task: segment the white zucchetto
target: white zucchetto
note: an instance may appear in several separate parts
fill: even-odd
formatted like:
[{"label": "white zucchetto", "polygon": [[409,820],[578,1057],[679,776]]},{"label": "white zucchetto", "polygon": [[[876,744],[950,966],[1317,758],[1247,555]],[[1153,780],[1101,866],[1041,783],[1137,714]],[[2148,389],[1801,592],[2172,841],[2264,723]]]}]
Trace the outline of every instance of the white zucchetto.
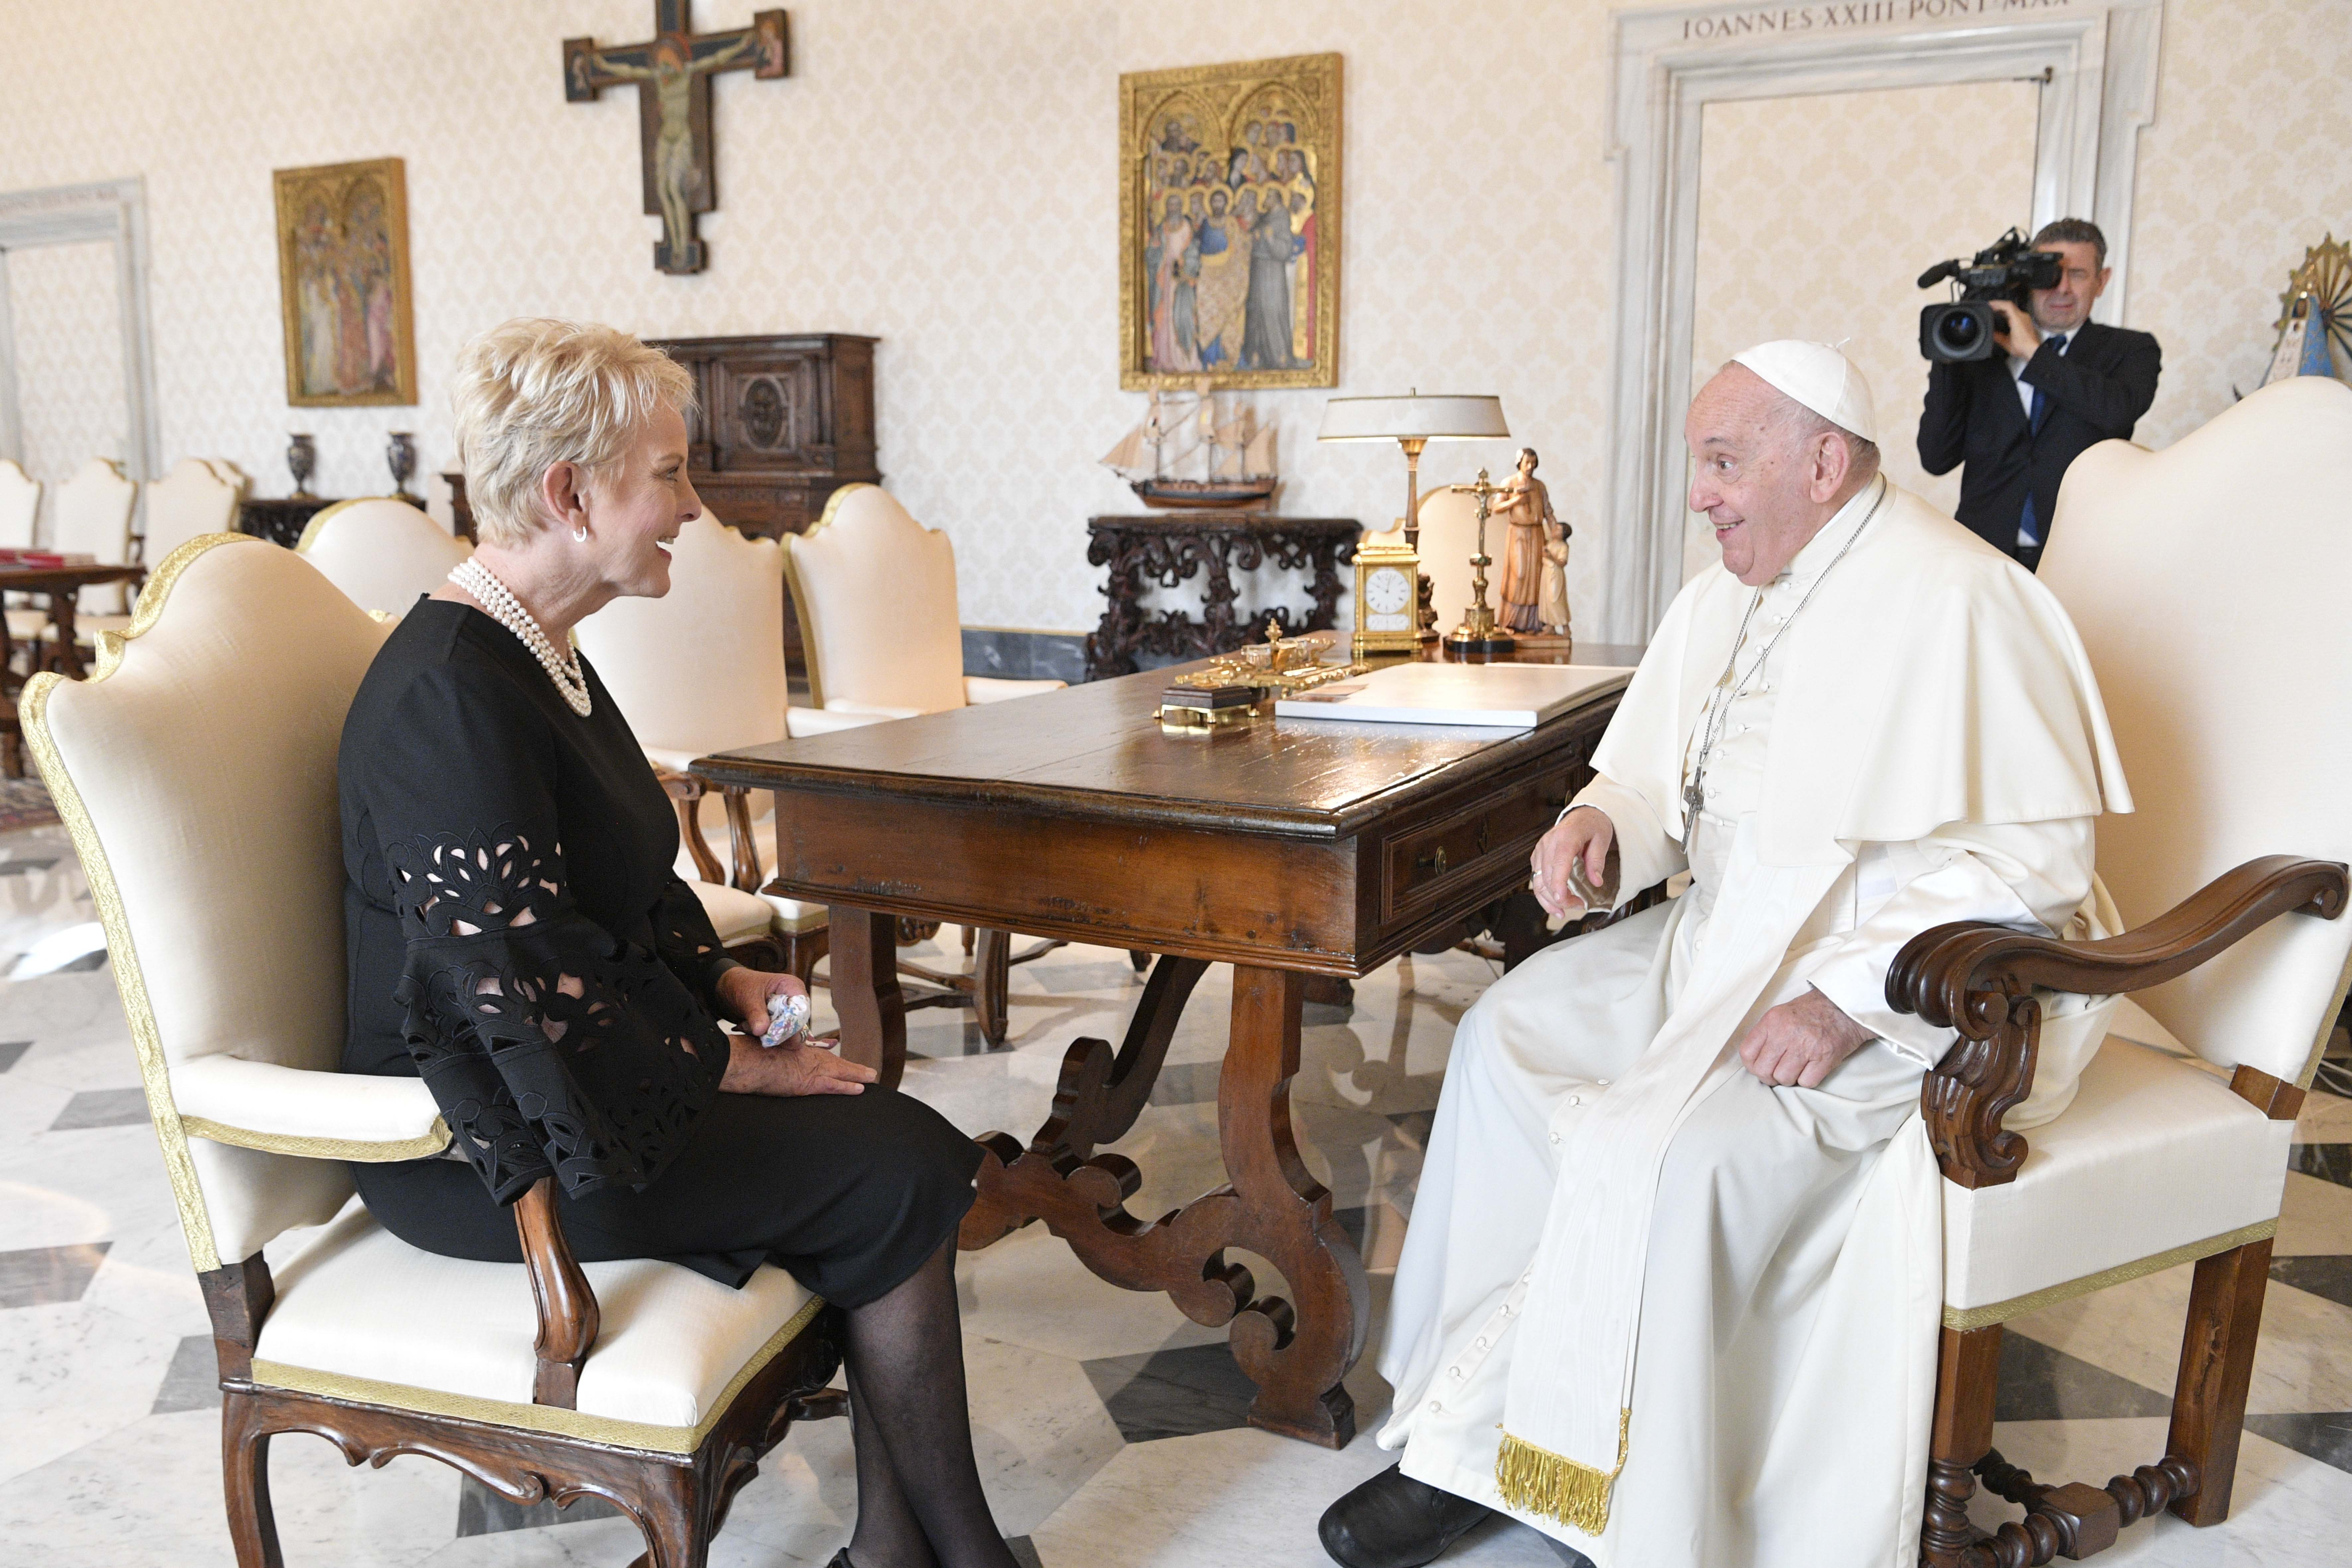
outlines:
[{"label": "white zucchetto", "polygon": [[1876,442],[1874,396],[1862,373],[1837,348],[1824,343],[1797,340],[1780,340],[1754,346],[1733,356],[1733,363],[1744,365],[1784,395],[1864,441]]}]

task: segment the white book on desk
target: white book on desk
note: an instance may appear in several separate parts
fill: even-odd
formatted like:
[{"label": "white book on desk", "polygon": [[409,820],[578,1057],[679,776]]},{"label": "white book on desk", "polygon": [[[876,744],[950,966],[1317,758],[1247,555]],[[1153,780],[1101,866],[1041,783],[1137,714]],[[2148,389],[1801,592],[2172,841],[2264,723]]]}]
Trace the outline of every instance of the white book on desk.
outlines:
[{"label": "white book on desk", "polygon": [[1633,672],[1628,668],[1499,663],[1486,665],[1409,662],[1372,670],[1368,675],[1277,700],[1275,712],[1279,719],[1333,720],[1528,730],[1572,707],[1594,691],[1623,685]]}]

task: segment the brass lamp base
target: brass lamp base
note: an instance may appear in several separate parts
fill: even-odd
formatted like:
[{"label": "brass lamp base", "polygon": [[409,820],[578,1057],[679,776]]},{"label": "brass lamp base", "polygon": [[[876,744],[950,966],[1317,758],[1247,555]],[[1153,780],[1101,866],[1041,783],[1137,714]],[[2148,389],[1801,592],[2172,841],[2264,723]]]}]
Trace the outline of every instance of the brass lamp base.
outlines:
[{"label": "brass lamp base", "polygon": [[1480,637],[1466,626],[1458,627],[1444,640],[1448,654],[1457,658],[1465,656],[1487,657],[1510,655],[1517,650],[1517,639],[1507,633],[1497,631]]}]

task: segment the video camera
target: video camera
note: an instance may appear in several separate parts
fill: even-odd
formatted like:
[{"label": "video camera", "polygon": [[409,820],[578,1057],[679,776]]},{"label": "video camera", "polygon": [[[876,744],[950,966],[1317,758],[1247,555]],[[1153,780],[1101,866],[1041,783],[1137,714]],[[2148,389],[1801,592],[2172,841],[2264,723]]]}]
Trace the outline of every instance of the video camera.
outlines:
[{"label": "video camera", "polygon": [[1990,301],[2006,300],[2026,310],[2032,290],[2053,288],[2060,282],[2063,261],[2055,252],[2033,250],[2028,237],[2013,226],[2002,237],[1965,263],[1957,258],[1940,262],[1919,276],[1916,286],[1924,289],[1947,280],[1958,281],[1961,290],[1957,300],[1928,305],[1921,311],[1919,344],[1923,355],[1932,363],[1961,363],[1992,358],[1997,351],[1993,331],[2000,323]]}]

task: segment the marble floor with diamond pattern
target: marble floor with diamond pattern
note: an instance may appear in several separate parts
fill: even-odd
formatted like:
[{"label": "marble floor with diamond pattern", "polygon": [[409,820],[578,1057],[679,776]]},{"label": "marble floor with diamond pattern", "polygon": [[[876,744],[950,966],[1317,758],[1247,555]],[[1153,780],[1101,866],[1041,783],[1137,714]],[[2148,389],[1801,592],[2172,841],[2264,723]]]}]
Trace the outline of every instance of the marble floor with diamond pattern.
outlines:
[{"label": "marble floor with diamond pattern", "polygon": [[[233,1563],[221,1507],[216,1387],[205,1321],[145,1112],[124,1021],[70,848],[55,826],[0,834],[0,1567],[207,1568]],[[1326,1501],[1390,1462],[1365,1436],[1336,1454],[1248,1429],[1242,1418],[1250,1393],[1216,1331],[1192,1324],[1164,1300],[1097,1281],[1038,1226],[959,1264],[977,1448],[998,1518],[1023,1560],[1055,1568],[1200,1568],[1323,1563],[1313,1525]],[[2298,1128],[2231,1521],[2200,1531],[2167,1517],[2129,1529],[2105,1563],[2189,1567],[2343,1562],[2352,1508],[2352,1062],[2330,1061]],[[1293,1102],[1303,1144],[1373,1270],[1373,1345],[1454,1022],[1494,973],[1474,955],[1404,959],[1360,984],[1352,1010],[1310,1006]],[[273,1446],[273,1491],[289,1568],[628,1564],[642,1548],[633,1527],[608,1510],[520,1509],[423,1458],[352,1470],[324,1442],[291,1436]],[[2000,1373],[1999,1445],[2038,1476],[2097,1481],[2160,1453],[2189,1270],[2183,1267],[2015,1323]],[[1046,1112],[1063,1049],[1081,1032],[1117,1037],[1140,986],[1122,952],[1071,946],[1015,972],[1011,1049],[988,1055],[955,1013],[914,1014],[906,1087],[970,1131],[1028,1133]],[[856,1507],[845,1422],[799,1427],[743,1493],[710,1561],[724,1568],[824,1563],[845,1539]],[[1213,1101],[1228,988],[1215,969],[1197,992],[1146,1114],[1120,1145],[1146,1175],[1133,1212],[1163,1213],[1219,1180]],[[1558,1562],[1543,1538],[1513,1523],[1489,1523],[1444,1560],[1486,1568]],[[1367,1356],[1349,1376],[1362,1433],[1378,1427],[1390,1394]]]}]

